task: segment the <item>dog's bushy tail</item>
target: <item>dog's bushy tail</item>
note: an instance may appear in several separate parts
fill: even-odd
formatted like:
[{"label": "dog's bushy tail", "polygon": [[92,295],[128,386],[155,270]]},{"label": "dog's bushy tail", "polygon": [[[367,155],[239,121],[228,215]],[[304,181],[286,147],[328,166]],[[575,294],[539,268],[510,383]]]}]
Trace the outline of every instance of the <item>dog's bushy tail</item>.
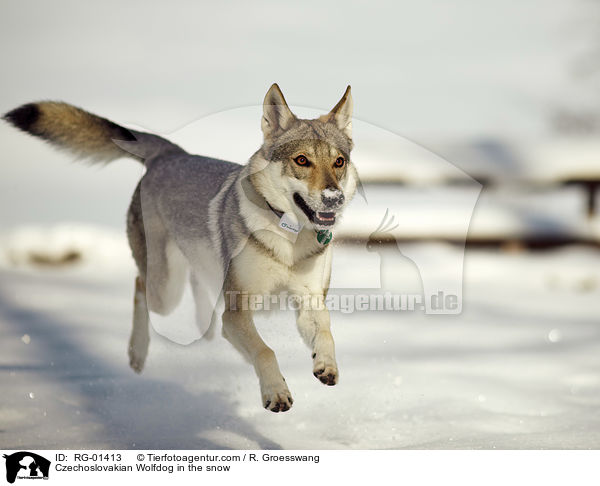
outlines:
[{"label": "dog's bushy tail", "polygon": [[26,132],[41,138],[59,148],[65,149],[77,156],[95,162],[109,162],[117,158],[128,156],[143,162],[148,158],[169,151],[185,152],[179,147],[160,136],[128,129],[108,120],[67,103],[50,101],[43,101],[23,105],[5,114],[3,118],[16,127]]}]

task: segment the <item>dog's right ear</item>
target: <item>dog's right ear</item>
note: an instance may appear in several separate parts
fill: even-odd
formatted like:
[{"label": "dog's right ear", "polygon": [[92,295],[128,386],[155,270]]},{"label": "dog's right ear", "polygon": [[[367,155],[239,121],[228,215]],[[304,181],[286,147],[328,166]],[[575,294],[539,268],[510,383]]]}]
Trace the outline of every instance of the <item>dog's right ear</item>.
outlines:
[{"label": "dog's right ear", "polygon": [[278,131],[289,128],[296,118],[289,108],[281,91],[278,85],[275,83],[270,88],[265,97],[263,104],[263,115],[261,125],[264,137],[268,138]]}]

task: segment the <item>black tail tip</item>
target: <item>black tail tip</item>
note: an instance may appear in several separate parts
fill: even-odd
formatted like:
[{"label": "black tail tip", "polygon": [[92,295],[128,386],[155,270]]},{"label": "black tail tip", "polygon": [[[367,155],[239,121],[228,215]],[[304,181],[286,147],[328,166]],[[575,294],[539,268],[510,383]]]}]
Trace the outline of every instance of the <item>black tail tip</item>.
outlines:
[{"label": "black tail tip", "polygon": [[20,129],[27,132],[31,132],[34,125],[40,117],[40,111],[38,105],[34,103],[28,103],[17,108],[7,113],[3,117],[3,119]]}]

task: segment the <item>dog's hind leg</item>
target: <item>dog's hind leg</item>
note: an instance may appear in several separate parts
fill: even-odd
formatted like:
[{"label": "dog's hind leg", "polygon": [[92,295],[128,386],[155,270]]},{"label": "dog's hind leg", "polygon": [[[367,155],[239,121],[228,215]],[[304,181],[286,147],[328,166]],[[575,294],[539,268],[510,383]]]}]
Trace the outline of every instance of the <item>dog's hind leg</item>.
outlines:
[{"label": "dog's hind leg", "polygon": [[146,298],[146,292],[145,285],[142,279],[138,276],[135,281],[133,322],[133,326],[129,342],[128,353],[130,366],[136,373],[140,373],[143,369],[148,352],[150,338],[149,337],[149,316]]},{"label": "dog's hind leg", "polygon": [[129,243],[138,269],[138,276],[135,281],[134,296],[133,324],[128,347],[128,353],[130,366],[136,373],[141,373],[148,353],[149,343],[149,314],[146,295],[146,276],[147,260],[146,239],[141,208],[140,185],[138,185],[132,199],[127,218],[127,231]]},{"label": "dog's hind leg", "polygon": [[189,267],[187,260],[174,241],[168,238],[164,229],[155,228],[153,233],[146,235],[147,247],[147,266],[145,284],[146,282],[148,308],[152,311],[164,316],[169,315],[177,306],[180,302],[184,293],[185,285],[188,279]]}]

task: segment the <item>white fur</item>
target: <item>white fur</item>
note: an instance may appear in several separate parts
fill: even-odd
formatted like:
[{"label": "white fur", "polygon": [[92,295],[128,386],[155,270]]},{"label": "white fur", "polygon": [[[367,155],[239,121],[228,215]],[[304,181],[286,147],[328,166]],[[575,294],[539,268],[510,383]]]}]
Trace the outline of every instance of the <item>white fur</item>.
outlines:
[{"label": "white fur", "polygon": [[335,189],[325,188],[327,189],[322,190],[322,195],[327,198],[334,198],[339,196],[342,191]]}]

